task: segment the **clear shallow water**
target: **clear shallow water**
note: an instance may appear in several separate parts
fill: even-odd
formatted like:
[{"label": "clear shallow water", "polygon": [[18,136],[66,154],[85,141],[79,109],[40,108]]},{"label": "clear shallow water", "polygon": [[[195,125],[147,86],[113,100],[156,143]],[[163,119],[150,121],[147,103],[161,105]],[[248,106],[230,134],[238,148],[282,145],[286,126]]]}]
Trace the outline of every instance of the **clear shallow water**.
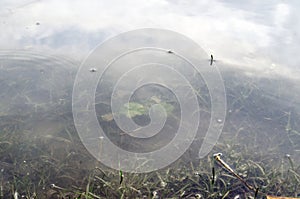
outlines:
[{"label": "clear shallow water", "polygon": [[[108,170],[87,153],[79,139],[72,117],[71,101],[72,83],[75,77],[76,67],[73,62],[61,61],[53,57],[41,56],[26,52],[2,52],[1,57],[1,90],[3,90],[1,101],[1,154],[2,180],[5,195],[9,194],[11,184],[21,191],[32,186],[37,186],[37,190],[31,190],[32,194],[36,193],[41,197],[53,198],[59,189],[51,187],[52,183],[73,191],[69,186],[86,186],[88,175],[105,175],[93,172],[95,167],[102,167],[109,176],[107,182],[114,183],[118,177],[115,170]],[[266,172],[281,172],[280,180],[288,174],[291,166],[285,155],[289,154],[292,159],[295,173],[299,164],[299,110],[298,103],[295,99],[298,92],[286,92],[293,89],[293,82],[286,79],[278,79],[269,84],[270,79],[264,78],[255,78],[223,67],[222,71],[227,93],[227,112],[225,125],[220,139],[209,156],[216,152],[223,152],[226,160],[236,169],[241,172],[248,168],[250,173],[244,177],[252,178],[256,176],[260,180],[267,174],[261,174],[255,170],[254,162],[264,168]],[[109,139],[126,150],[137,151],[148,151],[155,150],[161,147],[173,137],[169,132],[176,131],[180,120],[180,108],[176,98],[159,87],[146,87],[139,90],[134,94],[133,101],[142,104],[152,96],[152,101],[162,100],[171,104],[174,108],[165,125],[166,126],[159,135],[143,142],[125,136],[113,120],[106,120],[101,117],[109,112],[109,92],[104,88],[97,90],[96,96],[102,96],[97,100],[96,111],[100,122]],[[176,163],[169,165],[169,169],[185,169],[174,175],[183,173],[194,178],[193,171],[200,170],[205,175],[210,175],[209,167],[212,163],[212,158],[198,160],[198,151],[203,138],[203,134],[208,128],[210,105],[207,89],[200,86],[202,95],[199,99],[201,106],[201,120],[197,137],[189,150]],[[147,114],[134,117],[134,121],[141,125],[146,125],[150,122]],[[159,189],[155,183],[161,183],[158,177],[148,181],[154,183],[152,189]],[[137,177],[130,178],[133,187],[138,182],[142,174]],[[104,196],[103,192],[95,188],[101,184],[94,183],[94,192]],[[188,194],[194,194],[204,192],[187,190]],[[168,179],[169,186],[175,186],[172,180]],[[198,168],[199,161],[206,169]],[[191,164],[196,165],[192,169],[185,166]],[[191,187],[202,187],[192,183]],[[231,192],[236,195],[244,191]],[[270,187],[267,192],[275,193]],[[164,178],[170,178],[163,171]],[[144,190],[144,194],[154,194]],[[113,190],[108,191],[111,195]]]},{"label": "clear shallow water", "polygon": [[[247,6],[234,2],[222,3],[217,1],[213,3],[203,2],[184,3],[180,1],[144,5],[138,2],[126,5],[128,12],[124,13],[119,6],[110,7],[109,3],[91,1],[87,3],[49,2],[42,1],[24,2],[24,4],[10,3],[4,1],[0,11],[1,26],[0,77],[0,156],[2,197],[10,197],[14,191],[29,197],[37,194],[39,198],[54,198],[58,195],[69,194],[71,198],[85,191],[88,184],[92,187],[90,191],[100,197],[118,198],[122,196],[153,198],[155,190],[160,197],[192,197],[199,193],[206,198],[218,198],[219,194],[225,194],[229,190],[229,197],[251,195],[249,191],[217,166],[217,183],[213,189],[209,188],[213,153],[222,151],[225,161],[241,174],[246,172],[245,177],[249,182],[260,187],[264,193],[275,195],[297,196],[299,183],[300,144],[299,109],[299,79],[298,36],[299,24],[297,8],[297,2],[265,2],[247,3]],[[185,34],[200,44],[208,54],[213,54],[216,60],[212,65],[219,68],[223,79],[226,91],[227,107],[225,125],[218,143],[206,158],[198,160],[198,151],[209,125],[211,106],[208,89],[200,75],[194,75],[195,71],[188,69],[188,65],[179,66],[179,70],[186,75],[199,92],[198,101],[201,106],[201,119],[197,136],[191,147],[179,160],[157,173],[143,174],[125,174],[125,184],[119,184],[119,171],[111,170],[95,160],[86,150],[82,144],[75,129],[72,112],[72,90],[77,70],[89,51],[108,38],[121,32],[146,26],[166,28]],[[140,105],[166,103],[172,110],[165,124],[165,129],[157,136],[143,142],[137,141],[123,134],[114,121],[109,119],[111,82],[117,74],[112,70],[101,86],[97,87],[95,108],[98,120],[107,134],[107,138],[99,138],[99,145],[108,138],[125,149],[132,151],[151,151],[161,147],[174,138],[173,133],[163,134],[175,131],[180,123],[180,106],[170,91],[156,86],[141,88],[133,94],[132,100]],[[137,111],[134,121],[140,125],[146,125],[150,122],[149,115]],[[169,59],[168,53],[164,53],[161,58]],[[193,172],[200,172],[201,176],[195,176]],[[101,8],[104,12],[98,12],[97,7]],[[121,164],[132,164],[125,161]],[[188,186],[182,190],[183,185]],[[117,66],[115,72],[119,72]]]}]

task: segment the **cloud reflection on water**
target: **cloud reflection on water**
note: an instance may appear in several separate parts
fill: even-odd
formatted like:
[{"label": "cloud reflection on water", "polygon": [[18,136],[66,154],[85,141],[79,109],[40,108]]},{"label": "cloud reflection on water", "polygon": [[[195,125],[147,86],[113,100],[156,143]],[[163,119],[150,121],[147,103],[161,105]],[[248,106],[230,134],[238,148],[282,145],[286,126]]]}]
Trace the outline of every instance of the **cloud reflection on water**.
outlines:
[{"label": "cloud reflection on water", "polygon": [[[219,65],[225,64],[236,67],[243,67],[258,74],[280,74],[292,78],[299,78],[300,71],[296,68],[300,60],[298,55],[300,39],[298,33],[300,29],[298,9],[300,5],[297,1],[248,1],[241,3],[235,0],[229,1],[181,1],[155,0],[151,1],[141,0],[135,0],[123,2],[118,0],[106,1],[91,0],[83,2],[78,0],[72,1],[61,1],[57,0],[47,1],[38,0],[10,1],[6,0],[0,3],[0,43],[1,49],[28,49],[37,50],[49,49],[75,57],[80,60],[87,56],[88,52],[106,39],[122,32],[145,27],[164,28],[179,32],[191,38],[204,48],[207,52],[215,55],[216,59],[220,60]],[[36,25],[37,21],[41,25]]]}]

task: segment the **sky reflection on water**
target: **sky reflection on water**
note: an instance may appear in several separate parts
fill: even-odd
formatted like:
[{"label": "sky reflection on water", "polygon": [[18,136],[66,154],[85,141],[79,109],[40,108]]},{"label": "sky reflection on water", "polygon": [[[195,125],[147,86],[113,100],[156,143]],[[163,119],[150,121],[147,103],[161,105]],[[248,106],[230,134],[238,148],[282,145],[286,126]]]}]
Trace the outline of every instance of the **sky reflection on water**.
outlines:
[{"label": "sky reflection on water", "polygon": [[53,50],[68,54],[75,59],[80,60],[87,56],[88,52],[106,39],[122,32],[144,27],[163,28],[173,30],[188,36],[199,44],[209,53],[214,54],[217,59],[232,66],[242,66],[260,72],[270,70],[289,77],[300,77],[297,66],[300,61],[300,57],[298,56],[300,39],[299,34],[300,26],[298,9],[300,5],[299,1],[246,1],[242,3],[234,0],[230,1],[184,1],[156,0],[150,1],[144,0],[120,1],[116,0],[108,1],[91,0],[82,2],[78,0],[70,1],[51,0],[53,1],[33,0],[16,1],[4,0],[0,2],[0,43],[1,49]]}]

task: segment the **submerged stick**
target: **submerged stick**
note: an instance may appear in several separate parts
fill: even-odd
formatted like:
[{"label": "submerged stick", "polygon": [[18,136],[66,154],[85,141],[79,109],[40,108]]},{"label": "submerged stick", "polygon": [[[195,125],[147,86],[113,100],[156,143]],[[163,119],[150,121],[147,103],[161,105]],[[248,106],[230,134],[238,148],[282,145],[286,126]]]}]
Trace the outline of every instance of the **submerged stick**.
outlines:
[{"label": "submerged stick", "polygon": [[260,188],[256,188],[250,185],[240,176],[225,162],[221,159],[221,155],[223,154],[220,153],[218,153],[213,155],[214,159],[223,167],[237,178],[249,189],[255,193],[255,199],[258,193],[259,189]]}]

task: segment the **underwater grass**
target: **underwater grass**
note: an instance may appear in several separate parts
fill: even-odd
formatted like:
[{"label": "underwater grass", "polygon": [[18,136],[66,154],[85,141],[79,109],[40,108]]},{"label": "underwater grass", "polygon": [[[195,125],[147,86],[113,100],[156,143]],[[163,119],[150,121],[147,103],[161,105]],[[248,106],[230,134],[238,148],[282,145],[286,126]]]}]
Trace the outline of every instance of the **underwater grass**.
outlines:
[{"label": "underwater grass", "polygon": [[[44,143],[37,144],[35,140],[23,138],[21,134],[16,141],[16,134],[10,134],[14,140],[4,151],[6,155],[2,153],[0,162],[1,168],[1,198],[10,198],[17,193],[20,198],[213,198],[234,198],[238,195],[242,198],[253,197],[253,193],[234,176],[214,164],[212,154],[205,159],[187,162],[178,160],[167,168],[158,171],[145,174],[123,173],[123,181],[120,185],[120,176],[119,171],[112,170],[95,161],[79,144],[79,140],[74,136],[68,149],[59,152],[64,154],[65,159],[58,159],[50,147],[45,147]],[[260,188],[260,192],[270,195],[299,197],[300,175],[300,166],[294,165],[292,156],[287,157],[283,156],[279,158],[273,154],[265,153],[258,154],[247,146],[237,144],[230,140],[217,145],[214,150],[222,151],[224,158],[249,184]],[[59,140],[47,140],[47,146],[60,142],[65,143]],[[280,164],[273,164],[273,159],[280,160]],[[213,181],[212,170],[213,165],[215,169],[215,176]],[[1,136],[9,136],[6,131]],[[260,194],[259,198],[264,197]]]},{"label": "underwater grass", "polygon": [[[255,194],[234,176],[222,168],[214,164],[213,154],[220,152],[224,154],[224,160],[249,184],[260,189],[258,198],[265,198],[264,194],[280,196],[300,197],[300,171],[299,160],[295,160],[296,154],[287,154],[285,150],[292,152],[299,149],[300,138],[299,113],[288,106],[269,103],[270,99],[263,95],[264,91],[257,85],[257,81],[249,78],[239,77],[244,81],[238,81],[228,74],[228,79],[224,78],[228,96],[228,115],[222,136],[212,152],[206,158],[198,160],[196,156],[190,156],[190,152],[199,150],[193,148],[186,152],[182,158],[166,168],[146,174],[122,173],[123,177],[120,181],[120,171],[110,169],[98,162],[86,151],[77,134],[73,122],[68,97],[63,104],[54,102],[44,104],[35,102],[25,90],[34,91],[37,85],[33,82],[27,82],[28,86],[24,88],[24,92],[20,92],[20,97],[33,106],[22,114],[17,111],[8,111],[1,113],[0,126],[0,198],[79,198],[83,199],[94,198],[200,198],[208,199],[233,198],[253,198]],[[209,94],[200,89],[197,94],[206,112],[209,105]],[[34,128],[42,120],[50,121],[55,128],[45,129]],[[117,131],[108,124],[106,129],[112,134]],[[51,101],[58,97],[51,91]],[[144,114],[144,109],[134,115]],[[106,114],[104,110],[99,116]],[[279,97],[284,94],[276,93]],[[174,121],[181,120],[175,117]]]}]

